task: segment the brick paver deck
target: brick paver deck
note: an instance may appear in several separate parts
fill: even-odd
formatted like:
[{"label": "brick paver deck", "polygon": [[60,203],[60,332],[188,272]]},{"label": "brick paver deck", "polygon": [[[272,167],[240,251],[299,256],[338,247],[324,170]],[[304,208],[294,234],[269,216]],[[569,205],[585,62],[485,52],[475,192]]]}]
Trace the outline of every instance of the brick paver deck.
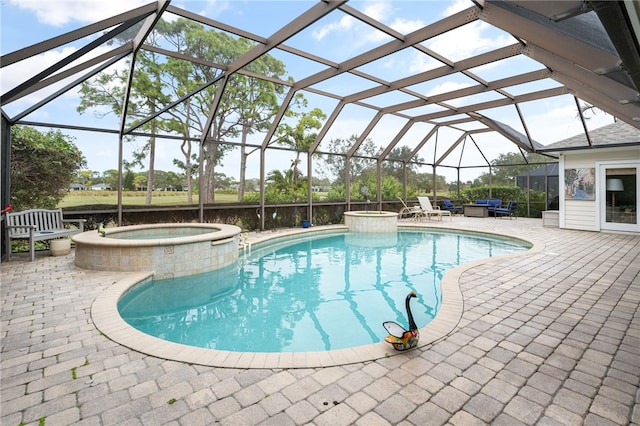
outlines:
[{"label": "brick paver deck", "polygon": [[510,425],[640,425],[640,236],[563,230],[542,227],[541,220],[454,217],[452,222],[424,222],[429,226],[497,231],[544,242],[543,251],[474,265],[459,276],[464,303],[463,315],[455,330],[444,338],[416,350],[373,361],[321,368],[283,369],[245,369],[206,367],[148,356],[119,345],[98,332],[91,319],[91,305],[99,294],[128,274],[80,270],[73,265],[73,254],[58,259],[39,252],[35,263],[20,254],[0,267],[1,297],[0,425],[204,425],[305,424],[326,425],[479,425],[483,424]]}]

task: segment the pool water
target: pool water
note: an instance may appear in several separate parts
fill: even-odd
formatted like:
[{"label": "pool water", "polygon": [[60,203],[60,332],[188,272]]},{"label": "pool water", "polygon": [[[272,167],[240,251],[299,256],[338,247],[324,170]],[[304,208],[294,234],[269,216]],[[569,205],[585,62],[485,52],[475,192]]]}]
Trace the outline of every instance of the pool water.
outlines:
[{"label": "pool water", "polygon": [[117,304],[124,321],[141,331],[166,340],[193,346],[223,350],[249,352],[301,352],[330,350],[381,342],[387,334],[381,323],[390,319],[406,327],[405,297],[412,289],[419,296],[410,303],[417,326],[422,328],[434,318],[441,304],[440,280],[447,270],[471,260],[526,250],[530,247],[520,241],[446,232],[401,231],[391,234],[371,234],[345,233],[300,238],[256,248],[234,265],[207,274],[164,280],[156,280],[134,287]]},{"label": "pool water", "polygon": [[149,240],[171,238],[176,238],[189,237],[211,233],[217,231],[217,229],[201,227],[160,227],[156,228],[129,230],[107,233],[106,238],[129,240]]}]

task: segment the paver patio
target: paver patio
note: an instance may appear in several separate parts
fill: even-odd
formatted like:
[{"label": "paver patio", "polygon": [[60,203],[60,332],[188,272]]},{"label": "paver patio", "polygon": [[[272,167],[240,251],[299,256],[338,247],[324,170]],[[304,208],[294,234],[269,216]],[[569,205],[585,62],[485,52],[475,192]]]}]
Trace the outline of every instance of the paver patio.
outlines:
[{"label": "paver patio", "polygon": [[473,425],[477,424],[640,425],[640,235],[598,233],[544,228],[540,219],[454,218],[452,222],[424,221],[425,226],[495,231],[544,242],[544,251],[495,260],[468,268],[458,278],[464,299],[464,313],[453,333],[422,348],[375,361],[321,368],[287,369],[242,369],[206,367],[156,358],[130,350],[100,334],[91,321],[91,304],[100,293],[129,274],[81,270],[73,265],[73,255],[52,258],[45,252],[38,253],[36,262],[28,262],[28,254],[15,255],[10,262],[1,264],[1,425],[161,425],[259,424],[372,425]]}]

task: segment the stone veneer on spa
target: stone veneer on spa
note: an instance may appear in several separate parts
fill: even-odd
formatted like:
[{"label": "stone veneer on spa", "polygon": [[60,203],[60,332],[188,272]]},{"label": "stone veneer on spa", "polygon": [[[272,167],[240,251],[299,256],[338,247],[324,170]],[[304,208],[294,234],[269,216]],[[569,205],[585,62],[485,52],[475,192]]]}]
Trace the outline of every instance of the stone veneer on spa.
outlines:
[{"label": "stone veneer on spa", "polygon": [[[131,272],[138,271],[153,271],[156,279],[170,278],[188,275],[198,274],[222,268],[236,262],[238,258],[238,236],[241,230],[237,226],[220,224],[154,224],[152,225],[139,225],[105,229],[107,236],[103,237],[95,230],[76,235],[73,239],[76,245],[75,256],[75,265],[82,268],[94,270]],[[128,235],[139,233],[139,239],[124,239],[114,238],[119,232]],[[178,230],[184,231],[189,229],[195,230],[192,235],[170,236]],[[147,238],[152,233],[154,238]]]}]

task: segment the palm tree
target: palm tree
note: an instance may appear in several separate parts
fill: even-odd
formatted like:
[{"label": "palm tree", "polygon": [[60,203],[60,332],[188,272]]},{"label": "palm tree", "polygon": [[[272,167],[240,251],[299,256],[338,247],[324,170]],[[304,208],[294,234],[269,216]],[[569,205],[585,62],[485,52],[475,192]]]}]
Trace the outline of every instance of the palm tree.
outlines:
[{"label": "palm tree", "polygon": [[297,201],[304,198],[306,193],[306,189],[304,181],[296,178],[293,168],[283,172],[279,170],[274,170],[268,173],[266,181],[267,183],[265,190],[267,197],[272,199],[269,201]]},{"label": "palm tree", "polygon": [[298,168],[300,161],[300,153],[308,151],[317,137],[315,130],[322,128],[322,121],[327,117],[318,107],[308,112],[301,112],[297,113],[290,110],[287,114],[288,116],[298,118],[298,123],[294,126],[287,124],[280,125],[278,129],[278,142],[287,145],[296,151],[296,156],[291,165],[291,169],[293,173],[293,180],[297,181],[301,174]]}]

